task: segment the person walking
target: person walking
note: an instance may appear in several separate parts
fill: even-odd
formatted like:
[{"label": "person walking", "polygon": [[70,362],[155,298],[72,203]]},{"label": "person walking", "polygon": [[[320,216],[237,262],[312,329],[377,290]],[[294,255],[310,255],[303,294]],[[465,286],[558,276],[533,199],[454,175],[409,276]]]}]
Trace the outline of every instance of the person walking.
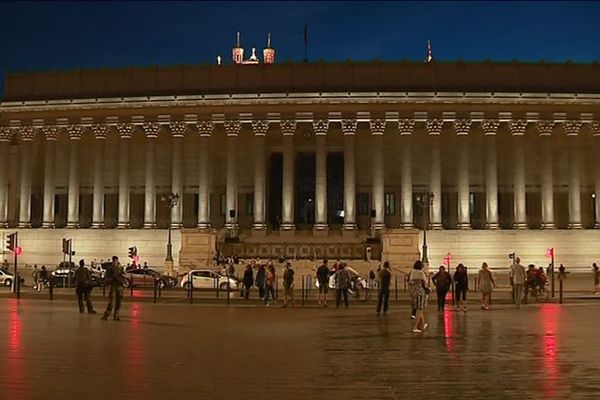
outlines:
[{"label": "person walking", "polygon": [[39,271],[37,265],[38,264],[35,264],[32,271],[32,279],[33,283],[32,288],[33,290],[37,290],[39,278]]},{"label": "person walking", "polygon": [[344,268],[346,267],[345,263],[339,263],[338,267],[338,271],[336,273],[336,308],[339,308],[340,302],[343,295],[344,300],[345,308],[348,308],[348,290],[350,287],[351,282],[350,277],[348,271]]},{"label": "person walking", "polygon": [[456,308],[458,312],[462,306],[465,313],[467,310],[467,301],[466,296],[468,289],[468,276],[466,268],[461,262],[457,267],[455,272],[453,278],[455,285],[455,296]]},{"label": "person walking", "polygon": [[327,307],[327,296],[329,285],[329,278],[330,272],[328,266],[327,267],[328,260],[324,258],[323,262],[316,272],[318,284],[319,284],[318,301],[319,306]]},{"label": "person walking", "polygon": [[40,291],[44,285],[49,285],[49,275],[45,265],[42,265],[39,276],[38,281],[37,290]]},{"label": "person walking", "polygon": [[437,301],[437,310],[443,312],[445,308],[446,297],[449,290],[450,290],[452,279],[449,273],[446,271],[444,266],[440,266],[438,272],[432,277],[432,281],[436,287]]},{"label": "person walking", "polygon": [[424,311],[428,303],[428,296],[429,292],[428,283],[426,275],[422,270],[424,266],[420,260],[417,260],[414,264],[412,269],[409,274],[408,278],[410,295],[412,308],[417,310],[415,319],[413,323],[412,332],[415,333],[419,333],[428,328],[428,324],[426,321]]},{"label": "person walking", "polygon": [[120,310],[123,293],[124,273],[123,268],[120,263],[117,256],[112,256],[112,262],[106,270],[105,280],[107,285],[109,286],[109,301],[106,309],[101,319],[103,320],[107,320],[113,309],[113,302],[114,304],[114,320],[120,320],[119,312]]},{"label": "person walking", "polygon": [[495,283],[492,272],[490,271],[486,262],[483,262],[478,276],[482,298],[482,303],[481,308],[485,310],[489,310],[490,304],[491,294],[495,285]]},{"label": "person walking", "polygon": [[294,271],[291,266],[291,262],[286,262],[285,269],[283,276],[284,296],[284,300],[283,307],[287,307],[288,303],[288,299],[291,299],[292,307],[295,307],[295,301],[293,292],[294,282]]},{"label": "person walking", "polygon": [[390,265],[388,261],[385,261],[383,265],[383,269],[380,269],[377,274],[378,288],[378,299],[376,311],[379,316],[382,306],[384,315],[387,313],[389,306],[389,298],[390,292],[389,290],[391,279]]},{"label": "person walking", "polygon": [[526,280],[526,272],[524,267],[520,263],[520,258],[516,258],[515,263],[511,267],[509,275],[514,287],[514,298],[513,300],[517,308],[521,308],[521,302],[523,294],[523,288],[525,284]]},{"label": "person walking", "polygon": [[75,282],[76,286],[76,292],[78,300],[79,310],[82,315],[84,312],[84,299],[88,314],[96,314],[91,299],[92,284],[91,275],[90,271],[86,268],[83,258],[79,262],[79,267],[75,270],[74,277]]},{"label": "person walking", "polygon": [[254,278],[253,274],[252,265],[248,264],[246,267],[243,278],[244,290],[244,298],[248,301],[249,297],[250,290],[254,282]]},{"label": "person walking", "polygon": [[270,307],[270,300],[272,299],[277,306],[277,302],[275,294],[275,279],[276,281],[275,269],[272,263],[270,261],[267,267],[266,272],[265,287],[266,291],[265,292],[264,304]]},{"label": "person walking", "polygon": [[264,265],[260,264],[259,265],[258,270],[256,276],[255,284],[257,287],[259,291],[259,297],[261,301],[263,301],[265,297],[266,275],[266,270]]},{"label": "person walking", "polygon": [[594,290],[594,294],[600,294],[600,269],[595,262],[594,264],[593,262],[593,274]]}]

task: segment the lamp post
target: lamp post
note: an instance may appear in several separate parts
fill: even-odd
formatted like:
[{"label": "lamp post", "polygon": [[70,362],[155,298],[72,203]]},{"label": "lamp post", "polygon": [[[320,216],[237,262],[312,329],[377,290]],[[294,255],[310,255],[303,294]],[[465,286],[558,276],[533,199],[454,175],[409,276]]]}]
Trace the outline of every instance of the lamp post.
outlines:
[{"label": "lamp post", "polygon": [[171,234],[172,226],[171,228],[172,210],[173,208],[178,205],[179,199],[179,194],[170,192],[170,194],[161,196],[161,201],[166,202],[168,206],[169,211],[168,226],[168,234],[167,255],[165,261],[167,265],[172,269],[173,265],[172,248],[172,238]]},{"label": "lamp post", "polygon": [[427,193],[418,195],[417,199],[417,203],[420,206],[423,217],[423,226],[424,234],[423,238],[422,255],[422,262],[426,265],[428,265],[427,240],[427,230],[429,221],[429,210],[433,203],[434,198],[434,194],[431,192]]},{"label": "lamp post", "polygon": [[591,198],[592,198],[593,218],[593,228],[597,228],[596,229],[600,227],[598,222],[597,219],[597,208],[596,210],[597,204],[597,198],[596,193],[592,193]]}]

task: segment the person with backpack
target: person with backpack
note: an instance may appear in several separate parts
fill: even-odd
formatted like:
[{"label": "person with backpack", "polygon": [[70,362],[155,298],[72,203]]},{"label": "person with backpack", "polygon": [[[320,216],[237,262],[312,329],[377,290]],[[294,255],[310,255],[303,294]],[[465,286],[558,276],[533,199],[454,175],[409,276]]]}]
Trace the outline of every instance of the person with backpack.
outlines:
[{"label": "person with backpack", "polygon": [[450,289],[452,281],[450,274],[446,271],[444,266],[440,266],[438,272],[432,277],[432,281],[436,287],[437,299],[437,310],[443,312],[444,312],[445,308],[446,298],[447,294]]},{"label": "person with backpack", "polygon": [[84,298],[86,307],[87,305],[87,310],[88,314],[96,314],[91,299],[92,284],[91,275],[90,271],[85,267],[83,258],[79,262],[79,267],[75,270],[74,277],[75,282],[76,286],[76,291],[78,302],[80,314],[84,314]]},{"label": "person with backpack", "polygon": [[292,307],[295,307],[295,302],[293,292],[294,275],[294,271],[291,267],[291,263],[286,261],[285,270],[283,276],[284,296],[284,300],[283,307],[287,307],[288,302],[288,298],[291,298],[292,303]]}]

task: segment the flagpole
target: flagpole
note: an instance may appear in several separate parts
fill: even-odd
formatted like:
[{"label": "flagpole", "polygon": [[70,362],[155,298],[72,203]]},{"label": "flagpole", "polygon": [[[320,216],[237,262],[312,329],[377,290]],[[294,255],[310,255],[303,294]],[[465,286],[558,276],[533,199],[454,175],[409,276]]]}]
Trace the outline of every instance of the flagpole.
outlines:
[{"label": "flagpole", "polygon": [[304,33],[304,58],[303,62],[307,63],[308,62],[307,51],[307,25],[305,22]]}]

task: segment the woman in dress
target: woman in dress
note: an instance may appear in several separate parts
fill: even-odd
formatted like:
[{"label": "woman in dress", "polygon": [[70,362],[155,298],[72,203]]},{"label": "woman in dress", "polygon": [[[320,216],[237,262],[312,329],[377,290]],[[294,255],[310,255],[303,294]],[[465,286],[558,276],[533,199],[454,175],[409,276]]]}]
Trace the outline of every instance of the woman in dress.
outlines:
[{"label": "woman in dress", "polygon": [[414,263],[413,270],[409,273],[408,280],[412,308],[417,310],[415,320],[414,318],[412,333],[419,333],[427,329],[428,324],[425,320],[424,310],[427,306],[428,300],[428,294],[429,290],[427,277],[423,271],[423,264],[419,259]]},{"label": "woman in dress", "polygon": [[481,307],[485,310],[489,310],[490,304],[491,294],[495,286],[495,282],[493,278],[492,272],[488,269],[488,264],[484,262],[481,267],[481,269],[478,276],[480,289],[482,296],[482,303]]},{"label": "woman in dress", "polygon": [[466,268],[461,262],[457,267],[455,272],[453,276],[453,280],[455,284],[455,297],[456,307],[457,311],[460,310],[460,306],[463,305],[463,311],[467,312],[466,294],[468,290],[468,276]]}]

